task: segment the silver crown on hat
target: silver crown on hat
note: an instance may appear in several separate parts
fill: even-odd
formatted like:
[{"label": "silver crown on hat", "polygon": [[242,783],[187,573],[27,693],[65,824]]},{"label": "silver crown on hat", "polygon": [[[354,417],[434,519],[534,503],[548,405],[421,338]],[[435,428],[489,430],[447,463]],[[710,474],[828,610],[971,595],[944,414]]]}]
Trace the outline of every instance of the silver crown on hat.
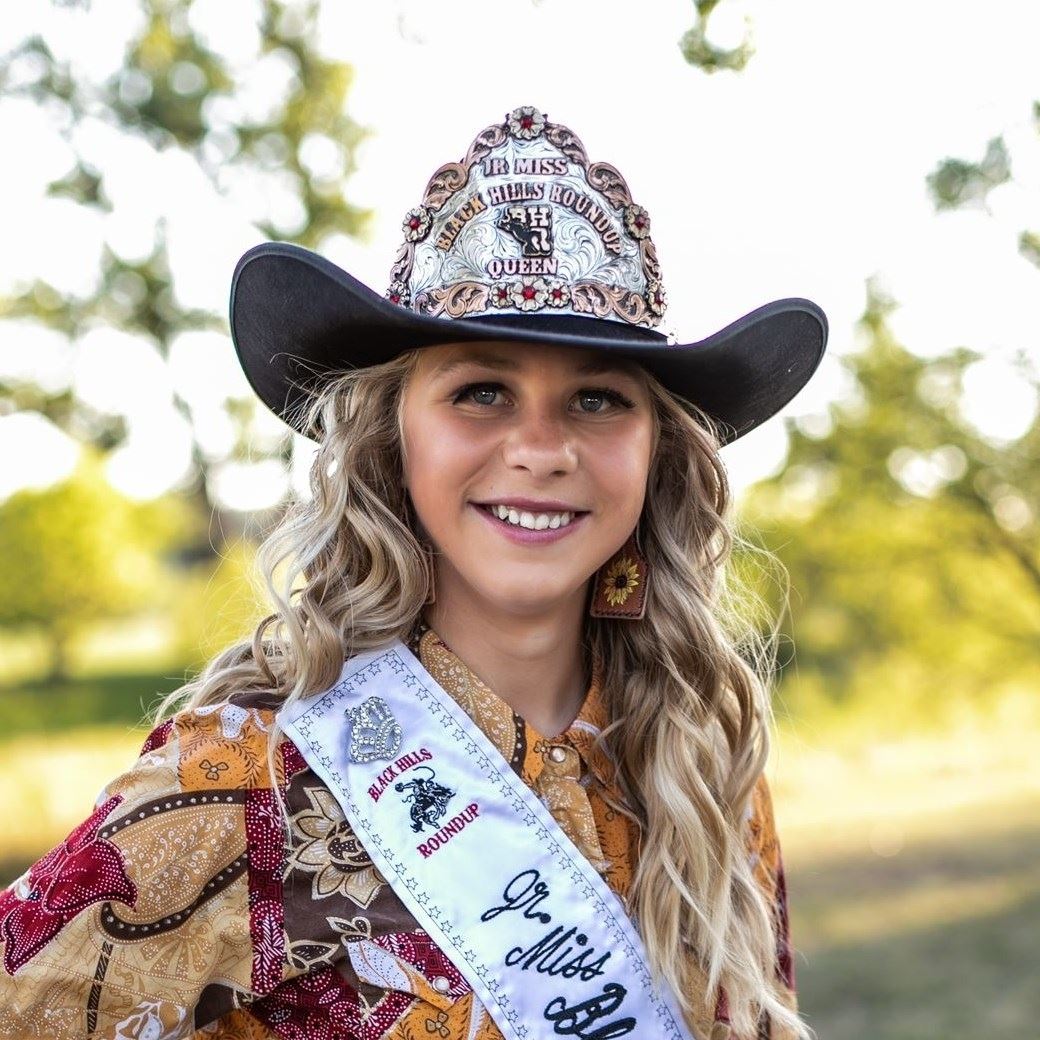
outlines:
[{"label": "silver crown on hat", "polygon": [[542,313],[599,318],[652,327],[660,324],[667,302],[646,209],[634,203],[624,177],[609,163],[590,163],[582,143],[568,127],[552,122],[533,106],[520,106],[476,136],[461,162],[444,164],[430,178],[422,203],[406,212],[402,225],[405,237],[391,271],[392,282],[385,295],[395,303],[426,315],[451,319],[482,314],[521,314]]}]

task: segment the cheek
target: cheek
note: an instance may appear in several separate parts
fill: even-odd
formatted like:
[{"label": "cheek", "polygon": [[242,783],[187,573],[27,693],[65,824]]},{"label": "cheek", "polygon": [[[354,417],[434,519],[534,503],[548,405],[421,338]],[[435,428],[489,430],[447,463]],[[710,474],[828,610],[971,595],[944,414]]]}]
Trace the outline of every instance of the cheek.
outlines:
[{"label": "cheek", "polygon": [[601,445],[598,451],[587,456],[601,494],[621,507],[626,504],[638,509],[642,506],[649,469],[652,431],[620,438],[612,445]]},{"label": "cheek", "polygon": [[457,512],[462,495],[479,461],[480,451],[471,434],[467,436],[461,425],[436,418],[428,413],[417,415],[415,421],[405,420],[405,482],[420,517],[433,523],[437,515]]}]

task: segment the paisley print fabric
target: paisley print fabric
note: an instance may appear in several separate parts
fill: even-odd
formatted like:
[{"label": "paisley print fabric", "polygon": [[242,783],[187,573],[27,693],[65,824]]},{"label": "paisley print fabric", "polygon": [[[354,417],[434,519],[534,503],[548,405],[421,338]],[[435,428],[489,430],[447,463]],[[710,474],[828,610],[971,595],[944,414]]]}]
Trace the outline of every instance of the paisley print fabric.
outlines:
[{"label": "paisley print fabric", "polygon": [[[91,1038],[95,1040],[501,1040],[501,1034],[456,967],[422,930],[369,858],[331,793],[283,736],[275,748],[275,791],[266,764],[278,701],[254,692],[215,706],[178,712],[150,734],[135,765],[106,785],[79,828],[0,893],[0,1040]],[[467,667],[436,633],[420,622],[408,643],[426,668],[482,729],[622,901],[626,901],[638,849],[635,826],[613,806],[623,803],[607,754],[592,744],[608,720],[601,692],[602,668],[596,660],[582,709],[567,730],[552,738],[540,734]],[[749,859],[774,911],[778,938],[777,974],[790,1007],[796,1007],[783,867],[768,788],[763,777],[747,811]],[[704,995],[699,1034],[708,1040],[729,1036],[725,993]],[[783,1040],[764,1015],[758,1037]],[[285,829],[276,795],[283,797],[291,826]]]}]

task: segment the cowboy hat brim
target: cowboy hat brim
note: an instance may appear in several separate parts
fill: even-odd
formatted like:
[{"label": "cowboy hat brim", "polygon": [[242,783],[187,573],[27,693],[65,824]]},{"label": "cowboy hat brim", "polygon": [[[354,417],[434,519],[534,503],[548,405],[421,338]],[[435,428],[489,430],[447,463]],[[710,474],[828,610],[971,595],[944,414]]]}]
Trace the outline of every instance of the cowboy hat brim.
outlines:
[{"label": "cowboy hat brim", "polygon": [[302,424],[309,389],[324,371],[364,366],[387,361],[407,349],[450,342],[494,340],[556,344],[604,351],[640,363],[667,387],[700,407],[718,424],[721,444],[731,443],[781,410],[806,384],[822,359],[828,336],[828,321],[821,307],[806,298],[785,298],[762,305],[701,341],[673,345],[659,332],[622,322],[590,317],[538,315],[497,315],[452,319],[424,316],[382,296],[321,255],[290,242],[263,242],[244,253],[234,269],[230,297],[230,328],[236,351],[249,383],[268,408],[299,432],[313,436]]}]

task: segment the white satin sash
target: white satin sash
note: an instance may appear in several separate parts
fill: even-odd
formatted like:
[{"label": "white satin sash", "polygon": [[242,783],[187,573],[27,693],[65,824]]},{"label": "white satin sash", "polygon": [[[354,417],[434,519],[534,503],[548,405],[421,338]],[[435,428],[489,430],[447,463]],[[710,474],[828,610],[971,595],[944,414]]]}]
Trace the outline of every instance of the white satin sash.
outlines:
[{"label": "white satin sash", "polygon": [[664,979],[654,987],[642,942],[621,902],[479,727],[429,673],[402,641],[348,659],[338,682],[325,693],[282,710],[279,721],[314,772],[328,785],[372,860],[408,909],[464,976],[507,1040],[528,1040],[564,1036],[595,1040],[694,1040]]}]

